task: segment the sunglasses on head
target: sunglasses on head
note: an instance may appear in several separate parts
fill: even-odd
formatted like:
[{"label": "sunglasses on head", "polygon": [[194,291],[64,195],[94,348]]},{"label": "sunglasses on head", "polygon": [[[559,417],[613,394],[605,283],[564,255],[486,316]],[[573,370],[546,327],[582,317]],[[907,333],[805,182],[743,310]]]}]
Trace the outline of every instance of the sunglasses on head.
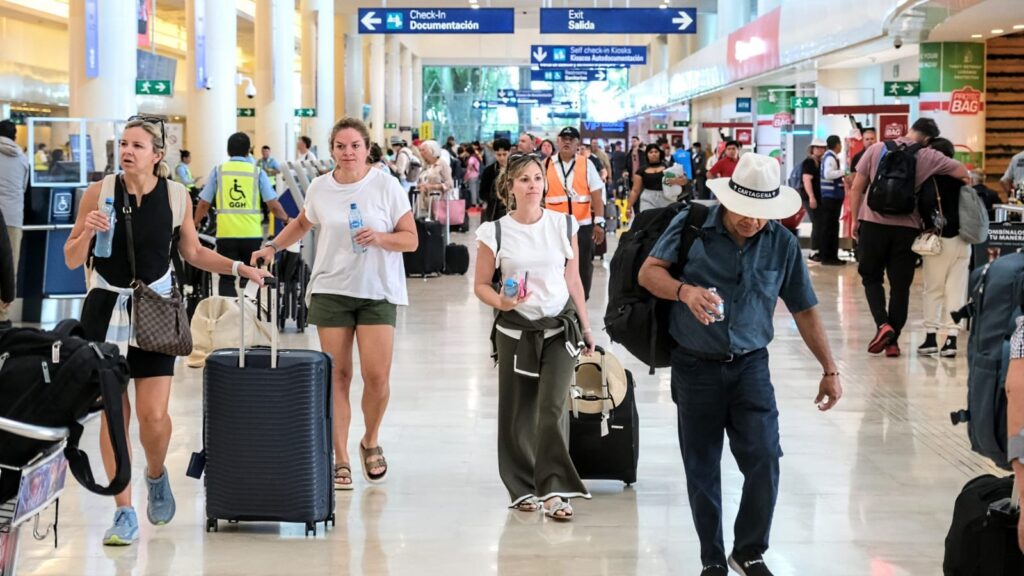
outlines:
[{"label": "sunglasses on head", "polygon": [[138,115],[134,115],[128,118],[128,123],[139,121],[147,124],[158,125],[160,130],[161,142],[166,145],[166,137],[165,124],[164,119],[156,116]]}]

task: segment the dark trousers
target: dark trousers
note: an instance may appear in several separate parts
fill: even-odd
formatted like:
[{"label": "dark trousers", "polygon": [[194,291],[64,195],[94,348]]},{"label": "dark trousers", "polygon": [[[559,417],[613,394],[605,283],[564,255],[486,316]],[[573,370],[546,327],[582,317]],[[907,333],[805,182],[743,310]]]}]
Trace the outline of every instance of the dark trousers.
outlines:
[{"label": "dark trousers", "polygon": [[820,229],[817,223],[817,209],[812,209],[809,204],[805,201],[804,206],[807,216],[807,218],[811,225],[810,248],[813,253],[817,253],[820,249],[819,234],[818,230]]},{"label": "dark trousers", "polygon": [[581,225],[578,232],[579,260],[579,270],[585,294],[585,298],[589,300],[594,268],[593,261],[595,246],[593,235],[594,224]]},{"label": "dark trousers", "polygon": [[[262,244],[262,238],[217,238],[217,252],[221,255],[232,260],[236,260],[248,264],[250,260],[252,253],[259,250]],[[218,290],[219,296],[236,297],[235,278],[229,274],[220,276]],[[242,288],[246,286],[247,279],[240,278]]]},{"label": "dark trousers", "polygon": [[703,175],[699,175],[694,177],[694,197],[697,199],[707,199],[708,195],[706,188],[706,182],[707,178]]},{"label": "dark trousers", "polygon": [[701,559],[704,565],[726,565],[722,523],[721,460],[725,432],[729,437],[731,450],[744,477],[741,501],[734,527],[734,552],[747,556],[764,553],[768,549],[770,530],[778,493],[781,451],[776,401],[769,371],[769,356],[766,349],[761,349],[728,363],[700,360],[677,348],[672,355],[672,396],[677,406],[679,441],[686,475],[688,494],[694,522],[701,546]]},{"label": "dark trousers", "polygon": [[834,261],[838,259],[840,224],[839,219],[842,211],[843,201],[839,199],[823,199],[815,212],[818,220],[814,225],[815,229],[820,229],[819,244],[820,254],[822,261]]},{"label": "dark trousers", "polygon": [[[911,249],[919,231],[908,227],[884,225],[870,222],[860,222],[858,249],[859,273],[876,327],[888,323],[899,335],[907,320],[911,286],[914,278],[917,256]],[[891,287],[887,310],[884,281],[887,275]]]}]

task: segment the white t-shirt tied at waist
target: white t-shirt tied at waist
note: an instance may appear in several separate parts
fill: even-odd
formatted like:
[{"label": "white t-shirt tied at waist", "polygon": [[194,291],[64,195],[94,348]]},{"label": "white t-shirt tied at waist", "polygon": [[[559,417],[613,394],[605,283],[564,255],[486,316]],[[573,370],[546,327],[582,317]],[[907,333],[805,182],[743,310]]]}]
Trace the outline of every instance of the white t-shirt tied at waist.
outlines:
[{"label": "white t-shirt tied at waist", "polygon": [[379,233],[393,233],[399,220],[411,211],[408,196],[397,179],[387,173],[371,169],[363,179],[353,184],[339,184],[330,172],[315,178],[307,190],[304,207],[307,219],[319,229],[307,300],[314,294],[332,294],[374,300],[384,300],[395,305],[408,305],[408,299],[403,257],[401,253],[370,245],[365,253],[357,253],[353,244],[349,223],[350,205],[356,203],[365,225]]}]

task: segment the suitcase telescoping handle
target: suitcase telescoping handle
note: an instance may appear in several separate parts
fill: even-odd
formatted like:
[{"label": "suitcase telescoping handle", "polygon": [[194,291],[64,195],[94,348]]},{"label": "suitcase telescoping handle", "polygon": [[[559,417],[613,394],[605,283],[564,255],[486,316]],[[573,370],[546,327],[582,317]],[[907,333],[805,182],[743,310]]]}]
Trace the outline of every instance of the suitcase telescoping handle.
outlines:
[{"label": "suitcase telescoping handle", "polygon": [[[276,277],[264,277],[264,284],[270,293],[268,300],[268,308],[270,308],[271,324],[271,368],[275,370],[277,366],[278,346],[278,335],[277,317],[278,313],[277,302],[278,282]],[[240,278],[236,278],[236,292],[238,300],[240,324],[239,368],[245,368],[245,309],[245,295],[240,285]],[[261,257],[257,262],[257,266],[262,268],[266,262]],[[259,321],[259,315],[258,310],[255,318]]]}]

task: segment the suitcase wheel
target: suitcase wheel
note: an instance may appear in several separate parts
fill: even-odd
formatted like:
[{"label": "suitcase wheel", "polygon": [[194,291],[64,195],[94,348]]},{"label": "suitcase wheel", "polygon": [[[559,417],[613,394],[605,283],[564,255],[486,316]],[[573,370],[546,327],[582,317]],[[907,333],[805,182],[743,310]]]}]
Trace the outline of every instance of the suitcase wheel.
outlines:
[{"label": "suitcase wheel", "polygon": [[213,532],[219,532],[218,520],[214,518],[208,518],[206,525],[206,533]]},{"label": "suitcase wheel", "polygon": [[231,524],[237,524],[240,522],[237,520],[228,520],[228,523]]},{"label": "suitcase wheel", "polygon": [[317,534],[317,527],[315,522],[307,522],[305,525],[305,535],[308,537],[311,533],[315,537]]},{"label": "suitcase wheel", "polygon": [[329,517],[325,523],[325,527],[327,523],[328,522],[329,522],[331,526],[336,526],[336,518],[335,513],[332,513]]}]

